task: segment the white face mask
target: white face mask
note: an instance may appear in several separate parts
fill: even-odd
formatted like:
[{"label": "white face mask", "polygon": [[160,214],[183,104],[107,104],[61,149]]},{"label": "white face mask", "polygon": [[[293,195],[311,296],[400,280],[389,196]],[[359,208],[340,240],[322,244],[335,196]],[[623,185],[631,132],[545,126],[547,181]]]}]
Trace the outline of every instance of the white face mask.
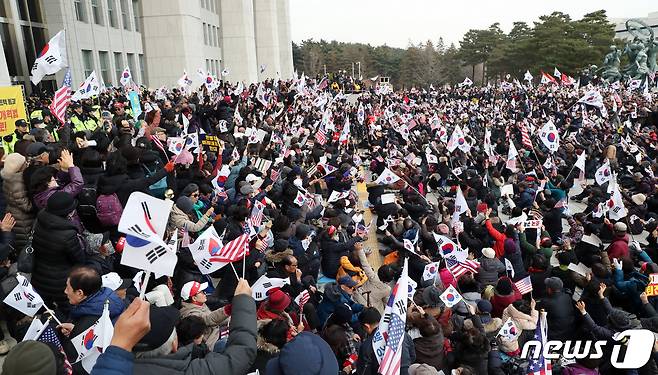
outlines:
[{"label": "white face mask", "polygon": [[295,179],[293,183],[296,187],[301,188],[303,184],[302,179]]}]

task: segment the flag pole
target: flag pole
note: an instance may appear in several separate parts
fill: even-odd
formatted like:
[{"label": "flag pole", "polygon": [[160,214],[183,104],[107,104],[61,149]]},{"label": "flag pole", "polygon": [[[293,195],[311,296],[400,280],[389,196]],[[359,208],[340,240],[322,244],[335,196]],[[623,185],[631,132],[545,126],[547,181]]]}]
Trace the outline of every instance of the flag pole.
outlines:
[{"label": "flag pole", "polygon": [[151,272],[145,270],[146,275],[145,276],[140,291],[139,299],[144,299],[145,293],[147,288],[148,282],[150,278]]},{"label": "flag pole", "polygon": [[46,310],[46,311],[50,316],[51,317],[59,324],[57,325],[62,325],[62,323],[56,316],[53,310],[51,310],[44,302],[44,305],[43,305]]},{"label": "flag pole", "polygon": [[240,278],[238,275],[238,274],[233,264],[234,263],[228,263],[230,264],[233,271],[235,275],[237,280],[241,279]]},{"label": "flag pole", "polygon": [[242,262],[243,260],[242,264],[243,262],[242,276],[243,280],[245,277],[246,261],[246,253],[243,257]]}]

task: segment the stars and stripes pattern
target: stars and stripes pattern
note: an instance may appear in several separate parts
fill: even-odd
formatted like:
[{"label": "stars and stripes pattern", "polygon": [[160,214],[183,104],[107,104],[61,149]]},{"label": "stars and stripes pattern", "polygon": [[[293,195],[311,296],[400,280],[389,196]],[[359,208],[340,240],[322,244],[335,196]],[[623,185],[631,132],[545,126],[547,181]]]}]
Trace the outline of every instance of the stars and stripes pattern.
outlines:
[{"label": "stars and stripes pattern", "polygon": [[255,227],[260,227],[261,224],[264,216],[264,212],[265,204],[264,204],[260,201],[255,201],[251,213],[251,218],[250,216],[251,224]]},{"label": "stars and stripes pattern", "polygon": [[327,141],[327,135],[325,131],[321,126],[317,131],[314,138],[315,138],[315,141],[321,145],[325,145]]},{"label": "stars and stripes pattern", "polygon": [[303,308],[306,303],[310,300],[310,294],[307,290],[303,290],[295,299],[295,301],[299,307],[300,311],[303,311]]},{"label": "stars and stripes pattern", "polygon": [[62,87],[55,92],[52,102],[49,108],[51,113],[63,124],[65,123],[65,117],[66,111],[70,103],[71,99],[71,89],[72,81],[70,69],[68,69],[64,77],[63,83]]},{"label": "stars and stripes pattern", "polygon": [[479,268],[479,264],[477,261],[469,260],[468,259],[463,262],[461,262],[452,258],[445,258],[447,266],[449,270],[456,279],[469,272],[474,274],[478,272]]},{"label": "stars and stripes pattern", "polygon": [[51,325],[48,325],[42,333],[36,340],[54,347],[63,355],[64,361],[63,365],[66,372],[69,375],[70,375],[74,372],[61,343],[58,337]]},{"label": "stars and stripes pattern", "polygon": [[533,289],[530,276],[528,276],[523,279],[516,282],[515,285],[521,294],[526,294],[532,292]]},{"label": "stars and stripes pattern", "polygon": [[379,366],[379,373],[383,375],[395,375],[399,374],[401,363],[401,352],[402,352],[400,343],[403,339],[405,330],[406,322],[401,319],[397,314],[391,314],[391,320],[388,327],[388,337],[386,343],[386,351]]},{"label": "stars and stripes pattern", "polygon": [[531,149],[533,148],[532,142],[530,137],[529,132],[526,126],[522,121],[520,124],[519,122],[519,128],[521,133],[522,141],[523,146],[528,148]]},{"label": "stars and stripes pattern", "polygon": [[249,244],[249,234],[244,234],[229,242],[222,247],[218,253],[210,258],[210,262],[234,262],[242,259],[246,254],[248,250]]},{"label": "stars and stripes pattern", "polygon": [[546,313],[542,312],[535,331],[534,340],[540,341],[542,344],[539,349],[533,348],[533,353],[531,354],[531,358],[535,357],[534,350],[539,350],[539,356],[535,359],[531,359],[529,365],[527,372],[528,375],[552,375],[552,367],[551,362],[544,357],[542,348],[545,347],[547,340],[547,330]]}]

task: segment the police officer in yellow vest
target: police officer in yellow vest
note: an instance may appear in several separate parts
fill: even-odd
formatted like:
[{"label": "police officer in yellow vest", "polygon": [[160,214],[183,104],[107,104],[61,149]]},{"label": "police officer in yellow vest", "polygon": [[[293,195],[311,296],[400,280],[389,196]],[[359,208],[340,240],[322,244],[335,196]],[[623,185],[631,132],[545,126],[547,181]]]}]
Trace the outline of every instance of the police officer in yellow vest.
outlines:
[{"label": "police officer in yellow vest", "polygon": [[15,123],[15,131],[12,133],[3,137],[3,147],[5,155],[7,155],[14,152],[14,145],[20,140],[22,140],[23,136],[29,132],[28,125],[27,121],[23,119],[18,119]]},{"label": "police officer in yellow vest", "polygon": [[71,117],[71,122],[73,126],[73,131],[77,132],[80,131],[87,131],[91,132],[95,130],[98,126],[97,121],[94,117],[85,112],[83,108],[79,103],[71,104],[71,108],[73,109],[73,113]]}]

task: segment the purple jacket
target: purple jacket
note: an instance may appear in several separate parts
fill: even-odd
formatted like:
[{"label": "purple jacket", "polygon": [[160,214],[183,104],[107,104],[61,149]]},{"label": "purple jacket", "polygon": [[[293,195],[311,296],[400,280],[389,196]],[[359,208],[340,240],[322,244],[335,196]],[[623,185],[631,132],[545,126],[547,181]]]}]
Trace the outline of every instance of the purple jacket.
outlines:
[{"label": "purple jacket", "polygon": [[579,364],[572,364],[562,369],[562,374],[565,375],[598,375],[600,374],[598,370],[596,369],[590,369],[583,366]]},{"label": "purple jacket", "polygon": [[39,209],[44,209],[47,205],[47,201],[52,194],[59,191],[63,191],[68,193],[75,197],[81,192],[84,182],[82,175],[78,167],[75,166],[68,169],[68,174],[61,173],[64,178],[60,179],[60,173],[58,176],[58,181],[67,179],[68,183],[62,187],[61,185],[53,188],[49,188],[42,192],[35,194],[34,198],[33,198],[35,206]]}]

